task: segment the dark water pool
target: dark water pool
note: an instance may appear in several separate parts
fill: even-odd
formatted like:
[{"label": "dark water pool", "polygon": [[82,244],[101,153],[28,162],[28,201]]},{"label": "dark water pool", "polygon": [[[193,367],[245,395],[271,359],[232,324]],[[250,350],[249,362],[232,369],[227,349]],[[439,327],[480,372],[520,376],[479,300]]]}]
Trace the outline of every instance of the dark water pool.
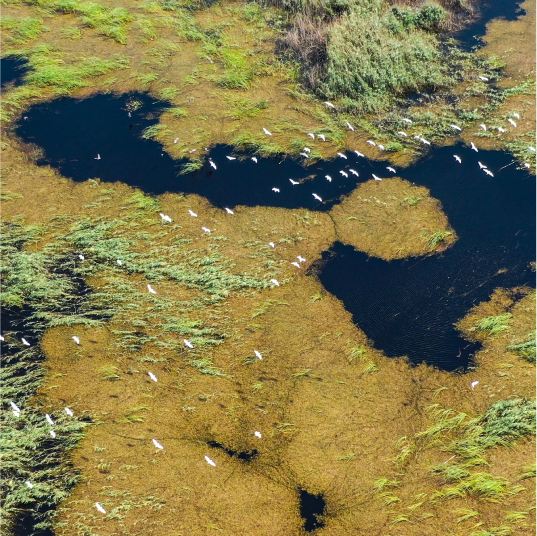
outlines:
[{"label": "dark water pool", "polygon": [[324,527],[325,523],[321,518],[325,513],[326,503],[323,496],[310,493],[304,489],[299,489],[300,513],[301,516],[304,520],[304,530],[307,532],[312,532],[317,529]]},{"label": "dark water pool", "polygon": [[[534,276],[528,265],[535,257],[535,177],[518,169],[508,154],[496,151],[475,152],[460,144],[431,150],[430,154],[408,169],[398,170],[397,176],[429,188],[433,197],[439,199],[459,239],[453,247],[441,255],[390,262],[372,258],[341,244],[335,244],[319,265],[319,277],[324,286],[341,300],[376,347],[393,356],[407,355],[413,363],[426,362],[447,370],[467,367],[477,347],[460,338],[454,326],[473,305],[488,298],[496,287],[534,286]],[[180,163],[169,157],[158,143],[140,138],[143,129],[157,123],[159,110],[164,106],[145,95],[122,96],[99,95],[86,100],[63,99],[31,108],[15,131],[27,142],[33,142],[45,149],[42,164],[50,164],[78,182],[97,177],[104,181],[121,181],[155,194],[166,192],[196,193],[206,197],[217,207],[233,207],[238,204],[328,210],[359,183],[370,180],[374,174],[382,178],[390,176],[385,163],[369,161],[352,153],[305,168],[292,159],[227,160],[233,148],[217,145],[208,155],[218,168],[214,170],[207,159],[202,170],[183,176],[177,174]],[[487,166],[494,176],[486,175],[477,162]],[[142,105],[135,112],[129,104],[135,100]],[[462,157],[462,164],[457,163],[452,154]],[[313,192],[323,198],[321,203],[313,197]],[[357,170],[359,177],[352,174],[349,169]]]},{"label": "dark water pool", "polygon": [[7,84],[17,86],[21,84],[23,76],[25,75],[28,69],[28,65],[26,60],[22,58],[16,58],[11,56],[0,58],[0,73],[1,87],[4,88]]}]

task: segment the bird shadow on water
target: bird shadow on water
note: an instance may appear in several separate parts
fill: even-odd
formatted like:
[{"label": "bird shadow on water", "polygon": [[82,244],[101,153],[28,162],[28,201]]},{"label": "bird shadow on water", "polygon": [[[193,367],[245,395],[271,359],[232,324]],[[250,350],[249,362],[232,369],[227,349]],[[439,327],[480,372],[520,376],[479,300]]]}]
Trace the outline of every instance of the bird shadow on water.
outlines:
[{"label": "bird shadow on water", "polygon": [[[324,254],[316,270],[324,287],[341,300],[356,322],[377,347],[390,356],[407,356],[415,365],[423,361],[445,370],[466,369],[479,346],[463,340],[454,325],[476,304],[488,298],[496,287],[534,286],[534,277],[529,266],[535,255],[535,234],[534,215],[535,179],[526,172],[518,170],[508,154],[498,151],[473,151],[460,144],[451,147],[436,148],[410,168],[398,170],[397,176],[430,189],[431,195],[439,200],[459,240],[442,254],[389,262],[366,255],[340,243]],[[173,160],[156,141],[142,138],[145,129],[157,124],[160,111],[168,105],[141,94],[116,96],[107,94],[80,100],[65,98],[31,107],[15,131],[26,143],[34,143],[43,148],[43,157],[36,163],[55,167],[65,176],[80,182],[94,177],[107,182],[121,181],[152,194],[171,193],[194,193],[205,197],[214,205],[221,208],[239,205],[293,208],[328,211],[361,182],[390,176],[385,162],[370,161],[350,151],[331,161],[316,162],[307,167],[289,158],[251,159],[249,155],[233,155],[233,147],[220,145],[211,149],[202,169],[179,176],[179,165],[186,162]],[[454,152],[461,157],[462,164],[453,159]],[[481,166],[486,166],[493,176],[485,174]]]}]

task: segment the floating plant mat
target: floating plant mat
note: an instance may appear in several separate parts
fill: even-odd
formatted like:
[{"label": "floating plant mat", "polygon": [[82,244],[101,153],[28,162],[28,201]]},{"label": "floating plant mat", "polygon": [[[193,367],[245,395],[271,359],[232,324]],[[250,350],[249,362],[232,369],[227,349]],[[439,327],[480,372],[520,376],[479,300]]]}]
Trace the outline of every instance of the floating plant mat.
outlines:
[{"label": "floating plant mat", "polygon": [[[388,263],[337,244],[321,264],[320,277],[326,288],[342,300],[358,324],[379,348],[391,356],[407,355],[414,364],[423,361],[448,370],[467,366],[477,347],[461,339],[454,326],[472,306],[488,297],[496,287],[534,285],[529,263],[534,260],[535,240],[534,211],[535,179],[526,172],[521,172],[506,153],[491,151],[475,152],[460,145],[436,149],[412,167],[396,171],[399,177],[429,188],[432,196],[440,200],[447,216],[459,239],[453,247],[441,255]],[[153,103],[144,95],[122,96],[100,95],[86,100],[63,99],[33,107],[27,114],[28,119],[18,124],[17,133],[27,142],[34,142],[45,150],[40,163],[55,166],[65,175],[79,182],[95,176],[104,181],[122,181],[156,195],[165,192],[196,193],[205,197],[218,207],[253,206],[260,205],[326,211],[336,204],[359,183],[392,175],[383,162],[372,162],[350,151],[334,160],[315,163],[306,168],[291,159],[269,159],[232,156],[232,147],[218,146],[211,150],[201,169],[179,176],[177,163],[166,154],[156,142],[141,137],[156,125],[161,103]],[[486,166],[493,176],[485,174],[481,166]],[[455,161],[454,154],[461,156],[462,164]]]}]

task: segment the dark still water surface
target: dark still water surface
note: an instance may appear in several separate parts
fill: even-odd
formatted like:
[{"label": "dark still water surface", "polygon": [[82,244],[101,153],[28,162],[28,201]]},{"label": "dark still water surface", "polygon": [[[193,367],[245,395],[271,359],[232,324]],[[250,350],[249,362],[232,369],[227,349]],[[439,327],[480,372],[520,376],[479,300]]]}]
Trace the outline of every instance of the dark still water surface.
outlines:
[{"label": "dark still water surface", "polygon": [[7,56],[0,59],[0,73],[1,87],[3,88],[9,84],[15,86],[22,84],[22,79],[28,69],[28,65],[26,59]]},{"label": "dark still water surface", "polygon": [[[447,370],[466,368],[477,347],[460,338],[454,326],[472,306],[488,298],[496,287],[534,286],[534,276],[528,264],[535,259],[535,177],[516,168],[511,156],[499,151],[473,151],[462,144],[436,149],[410,168],[397,170],[397,176],[430,189],[431,195],[441,201],[446,214],[459,239],[452,248],[440,255],[389,262],[373,258],[341,244],[335,244],[319,264],[319,277],[324,286],[342,301],[375,346],[390,356],[407,355],[413,363],[425,362]],[[181,163],[172,160],[157,142],[140,138],[144,129],[158,123],[158,116],[165,104],[152,101],[147,95],[114,96],[100,95],[85,100],[63,99],[31,108],[15,130],[24,141],[34,143],[45,149],[41,164],[55,166],[64,175],[80,182],[94,177],[109,182],[121,181],[154,194],[166,192],[195,193],[204,196],[217,207],[253,206],[257,205],[327,211],[360,183],[371,179],[373,174],[385,179],[390,176],[385,163],[369,161],[350,152],[331,161],[324,161],[306,168],[290,159],[228,160],[232,147],[218,146],[212,149],[201,170],[184,176],[177,175]],[[495,175],[490,177],[480,169],[479,161]],[[134,99],[142,105],[135,111],[131,109]],[[462,164],[457,163],[452,154],[461,156]],[[311,147],[322,142],[304,141]],[[217,165],[216,171],[209,164],[209,159]],[[312,193],[319,195],[323,201],[317,201]]]}]

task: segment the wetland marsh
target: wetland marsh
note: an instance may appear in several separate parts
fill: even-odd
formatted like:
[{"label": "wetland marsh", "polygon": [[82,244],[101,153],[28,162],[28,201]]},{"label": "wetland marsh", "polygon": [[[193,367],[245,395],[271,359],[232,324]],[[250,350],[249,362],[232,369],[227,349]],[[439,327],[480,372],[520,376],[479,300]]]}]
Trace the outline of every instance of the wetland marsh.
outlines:
[{"label": "wetland marsh", "polygon": [[[508,2],[498,11],[478,2],[398,5],[372,0],[346,3],[138,2],[134,4],[6,0],[3,5],[2,284],[2,532],[18,536],[239,534],[250,535],[492,535],[535,533],[535,153],[534,48],[524,32],[535,27],[535,3]],[[376,46],[369,49],[347,32],[361,25],[402,53],[407,65],[387,74],[396,57]],[[374,66],[384,79],[373,88],[364,73]],[[473,36],[485,34],[480,49],[472,51]],[[430,62],[419,78],[413,70],[425,59]],[[353,76],[343,83],[338,74],[344,65]],[[507,48],[503,35],[527,48]]]}]

